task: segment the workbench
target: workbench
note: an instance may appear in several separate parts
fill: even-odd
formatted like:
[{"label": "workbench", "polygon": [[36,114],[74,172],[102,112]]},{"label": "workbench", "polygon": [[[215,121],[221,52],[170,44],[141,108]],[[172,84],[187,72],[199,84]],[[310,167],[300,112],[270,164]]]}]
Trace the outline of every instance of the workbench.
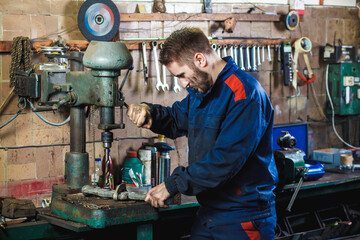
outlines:
[{"label": "workbench", "polygon": [[[123,207],[120,212],[121,212],[118,222],[111,223],[106,227],[94,228],[80,222],[66,220],[50,214],[48,210],[44,209],[40,209],[37,218],[29,222],[9,226],[4,230],[0,230],[0,239],[35,239],[50,238],[54,239],[66,236],[70,238],[93,238],[97,236],[102,237],[104,233],[120,235],[129,239],[174,239],[185,238],[189,235],[193,219],[199,206],[194,197],[190,197],[182,196],[182,204],[178,205],[170,205],[169,208],[159,209],[155,209],[143,202],[123,202]],[[326,228],[320,224],[312,226],[313,212],[315,215],[323,214],[326,209],[334,209],[337,211],[345,206],[360,210],[360,205],[356,199],[360,192],[360,172],[345,174],[327,171],[321,179],[314,181],[305,181],[303,184],[295,201],[291,212],[284,211],[298,183],[285,185],[282,189],[276,189],[277,201],[278,224],[282,232],[278,233],[278,239],[292,239],[296,236],[300,239],[306,239],[306,232],[313,234],[323,234]],[[300,226],[294,223],[294,219],[305,222],[307,227]],[[360,234],[360,229],[352,229],[353,234]],[[26,237],[19,238],[19,234]],[[357,227],[354,222],[353,227]],[[289,223],[294,225],[289,227]]]}]

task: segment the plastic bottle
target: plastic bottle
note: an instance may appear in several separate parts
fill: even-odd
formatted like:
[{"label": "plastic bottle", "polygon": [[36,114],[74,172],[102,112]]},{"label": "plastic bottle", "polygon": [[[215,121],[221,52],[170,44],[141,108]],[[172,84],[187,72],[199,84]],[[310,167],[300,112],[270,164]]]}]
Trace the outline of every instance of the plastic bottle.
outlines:
[{"label": "plastic bottle", "polygon": [[151,169],[152,153],[150,149],[139,149],[139,158],[142,162],[144,166],[144,184],[147,185],[151,185]]},{"label": "plastic bottle", "polygon": [[92,176],[92,184],[95,185],[99,185],[99,180],[102,175],[102,169],[101,162],[101,158],[95,158],[94,171],[93,175]]},{"label": "plastic bottle", "polygon": [[[144,166],[141,161],[137,158],[137,152],[135,151],[129,151],[128,150],[126,159],[123,166],[122,173],[122,182],[127,184],[136,185],[135,181],[136,182],[141,185],[144,181]],[[131,168],[135,176],[136,180],[132,179],[129,173],[129,172]]]}]

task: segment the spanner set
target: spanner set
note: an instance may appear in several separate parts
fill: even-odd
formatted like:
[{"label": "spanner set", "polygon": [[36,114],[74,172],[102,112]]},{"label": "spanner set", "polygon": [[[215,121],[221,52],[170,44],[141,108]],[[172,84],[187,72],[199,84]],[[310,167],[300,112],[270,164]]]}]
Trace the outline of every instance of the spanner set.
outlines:
[{"label": "spanner set", "polygon": [[[211,45],[212,49],[216,52],[219,57],[223,57],[230,56],[234,59],[235,63],[244,71],[250,72],[254,72],[259,71],[259,68],[265,60],[265,51],[267,51],[266,61],[270,62],[272,61],[271,52],[271,45],[256,45],[242,44],[238,45],[234,44],[224,44],[222,45],[213,43]],[[156,80],[155,89],[158,91],[169,91],[170,87],[167,81],[167,70],[164,65],[160,66],[160,63],[158,57],[158,48],[162,48],[163,43],[158,44],[158,41],[151,41],[150,45],[153,56],[155,67]],[[142,46],[143,64],[143,69],[138,71],[144,71],[144,77],[145,85],[149,84],[148,83],[149,73],[149,69],[147,64],[146,49],[146,44],[144,41],[141,46]],[[182,91],[177,78],[178,77],[172,76],[173,81],[173,88],[172,90],[176,93]],[[275,46],[275,50],[277,50]]]},{"label": "spanner set", "polygon": [[[218,44],[212,44],[211,47],[216,52],[219,57],[223,57],[230,56],[234,59],[235,63],[244,71],[259,71],[259,68],[265,60],[265,45],[247,45],[239,44],[241,45],[231,44],[226,44],[222,45]],[[270,45],[266,45],[267,55],[267,61],[270,62],[272,61],[271,54],[271,50]]]},{"label": "spanner set", "polygon": [[[163,64],[161,67],[161,73],[160,70],[160,64],[158,56],[158,45],[159,45],[160,50],[162,48],[163,44],[163,43],[157,44],[159,43],[156,41],[151,41],[150,44],[151,50],[153,54],[153,56],[155,67],[156,80],[155,89],[158,91],[169,91],[170,88],[168,83],[167,82],[167,70],[165,66]],[[149,73],[148,74],[149,70],[147,63],[146,50],[146,44],[144,41],[142,44],[142,51],[143,69],[137,71],[139,72],[143,71],[144,73],[144,77],[145,85],[149,84],[148,83]],[[174,83],[173,86],[173,91],[176,93],[180,92],[181,90],[177,77],[173,76]]]}]

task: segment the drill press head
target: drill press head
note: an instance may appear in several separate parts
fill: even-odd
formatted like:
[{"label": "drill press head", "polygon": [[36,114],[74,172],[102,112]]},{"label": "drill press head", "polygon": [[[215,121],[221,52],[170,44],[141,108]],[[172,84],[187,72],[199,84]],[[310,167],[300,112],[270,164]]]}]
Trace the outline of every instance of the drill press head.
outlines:
[{"label": "drill press head", "polygon": [[[132,69],[133,60],[131,55],[125,44],[121,42],[108,42],[92,41],[89,45],[85,53],[83,60],[84,66],[91,69],[91,73],[94,77],[94,90],[97,94],[96,105],[101,107],[100,112],[100,123],[98,127],[103,130],[101,137],[103,143],[105,159],[106,164],[110,158],[109,154],[113,139],[113,133],[109,130],[117,128],[124,128],[124,124],[121,120],[120,124],[115,124],[114,110],[114,106],[121,106],[121,119],[122,119],[122,107],[124,103],[123,95],[118,87],[118,78],[121,69]],[[122,82],[126,81],[127,75]],[[102,96],[111,96],[106,98]]]}]

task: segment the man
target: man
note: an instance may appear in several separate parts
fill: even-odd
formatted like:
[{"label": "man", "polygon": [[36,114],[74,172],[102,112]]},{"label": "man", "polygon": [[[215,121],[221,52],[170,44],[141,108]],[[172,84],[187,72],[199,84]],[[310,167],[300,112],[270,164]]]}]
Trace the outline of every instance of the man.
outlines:
[{"label": "man", "polygon": [[175,102],[170,108],[148,103],[129,106],[128,117],[139,127],[143,127],[173,139],[186,135],[188,139],[189,153],[188,157],[189,163],[188,167],[178,166],[166,181],[151,189],[147,194],[145,200],[155,207],[166,207],[164,201],[179,192],[188,195],[195,195],[200,205],[191,233],[191,239],[261,239],[274,239],[276,220],[274,189],[278,180],[276,167],[272,152],[273,109],[267,95],[256,79],[241,70],[230,56],[222,59],[211,49],[207,38],[199,28],[185,28],[174,32],[166,40],[160,53],[160,60],[174,76],[178,77],[181,84],[190,93],[181,101]]}]

